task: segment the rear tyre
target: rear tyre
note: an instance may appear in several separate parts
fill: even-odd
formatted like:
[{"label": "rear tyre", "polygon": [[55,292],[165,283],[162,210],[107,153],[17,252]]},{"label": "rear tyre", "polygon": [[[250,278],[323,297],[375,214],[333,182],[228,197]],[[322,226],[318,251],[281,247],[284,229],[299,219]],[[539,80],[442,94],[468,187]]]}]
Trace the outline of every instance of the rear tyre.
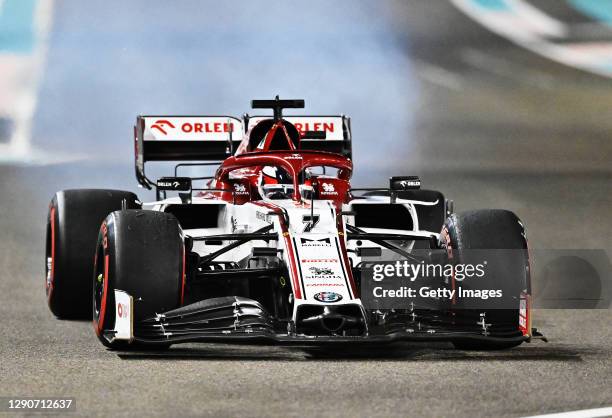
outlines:
[{"label": "rear tyre", "polygon": [[[530,290],[527,243],[523,226],[519,219],[514,213],[504,210],[476,210],[449,216],[442,231],[441,240],[451,256],[453,248],[458,250],[454,253],[455,262],[471,264],[470,253],[461,250],[517,250],[500,252],[494,251],[487,255],[486,277],[495,277],[495,283],[502,290],[504,297],[504,309],[496,309],[492,300],[491,309],[484,309],[485,317],[492,333],[498,332],[508,336],[521,336],[519,321],[519,306],[522,295]],[[491,350],[511,348],[520,345],[522,341],[497,342],[468,340],[458,340],[453,342],[456,348],[474,350]],[[475,311],[467,309],[457,313],[469,321],[477,322],[483,310]]]},{"label": "rear tyre", "polygon": [[122,207],[123,200],[128,208],[139,208],[140,204],[135,194],[126,191],[91,189],[63,190],[55,194],[50,204],[47,220],[45,287],[49,308],[56,317],[68,319],[91,319],[92,261],[96,246],[96,239],[101,223],[109,213]]},{"label": "rear tyre", "polygon": [[[123,340],[114,340],[111,332],[115,326],[116,311],[114,296],[114,290],[123,290],[134,298],[133,315],[134,324],[145,318],[174,309],[182,305],[184,295],[185,275],[185,248],[182,230],[176,217],[168,213],[142,210],[127,210],[112,212],[102,224],[98,239],[93,279],[93,305],[94,327],[97,336],[105,346],[115,349],[143,349],[143,345],[130,344]],[[154,345],[150,348],[166,348],[170,345]]]}]

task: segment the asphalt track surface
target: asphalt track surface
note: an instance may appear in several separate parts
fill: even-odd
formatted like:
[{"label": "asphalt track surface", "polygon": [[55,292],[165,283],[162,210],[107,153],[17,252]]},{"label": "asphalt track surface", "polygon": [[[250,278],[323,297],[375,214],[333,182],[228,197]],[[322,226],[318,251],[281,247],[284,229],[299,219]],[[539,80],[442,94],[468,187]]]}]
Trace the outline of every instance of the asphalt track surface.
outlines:
[{"label": "asphalt track surface", "polygon": [[117,353],[105,350],[96,340],[90,322],[56,321],[46,307],[43,287],[44,223],[48,202],[55,190],[78,187],[109,187],[136,190],[132,167],[131,124],[137,113],[242,113],[251,99],[275,95],[303,97],[315,113],[346,113],[353,117],[356,184],[379,185],[391,174],[420,174],[427,188],[438,188],[454,199],[457,210],[498,206],[516,211],[526,224],[532,248],[610,248],[611,169],[612,81],[549,62],[492,35],[442,1],[397,1],[380,6],[359,2],[316,2],[309,6],[281,3],[185,2],[181,4],[146,2],[114,3],[56,2],[49,52],[34,127],[34,144],[56,164],[0,166],[0,396],[68,396],[76,398],[78,415],[239,416],[433,416],[437,417],[520,416],[612,405],[612,320],[609,311],[536,311],[535,325],[549,337],[550,343],[535,342],[504,352],[465,352],[444,344],[383,347],[374,350],[308,351],[275,347],[192,345],[174,347],[168,352]]}]

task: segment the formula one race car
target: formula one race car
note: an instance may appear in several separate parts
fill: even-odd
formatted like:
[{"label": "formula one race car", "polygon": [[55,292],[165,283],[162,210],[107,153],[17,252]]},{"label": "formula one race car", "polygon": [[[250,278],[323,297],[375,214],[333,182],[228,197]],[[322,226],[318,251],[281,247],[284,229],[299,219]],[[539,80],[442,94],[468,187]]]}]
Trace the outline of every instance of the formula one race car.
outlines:
[{"label": "formula one race car", "polygon": [[[481,210],[458,214],[440,192],[421,189],[418,176],[392,177],[388,188],[355,189],[349,184],[353,169],[350,118],[343,116],[283,116],[283,108],[304,108],[304,100],[270,100],[253,100],[252,108],[273,110],[273,116],[138,116],[134,130],[137,180],[142,187],[156,192],[156,201],[144,204],[130,191],[84,189],[59,191],[52,199],[48,217],[46,252],[46,292],[50,309],[58,318],[92,318],[98,339],[107,347],[122,349],[152,345],[164,348],[182,342],[241,342],[309,345],[448,340],[463,349],[509,348],[531,339],[529,258],[524,228],[514,213],[503,210]],[[510,250],[498,256],[489,255],[488,264],[506,298],[503,307],[490,298],[485,307],[466,307],[457,297],[445,298],[439,294],[422,304],[413,300],[392,308],[365,301],[366,287],[372,284],[370,271],[377,260],[423,264],[436,260],[445,265],[457,265],[467,260],[461,250]],[[174,176],[151,180],[145,173],[145,162],[175,162]],[[455,274],[427,279],[436,283],[438,290],[454,294],[460,284]],[[219,165],[212,177],[201,176],[203,168]]]}]

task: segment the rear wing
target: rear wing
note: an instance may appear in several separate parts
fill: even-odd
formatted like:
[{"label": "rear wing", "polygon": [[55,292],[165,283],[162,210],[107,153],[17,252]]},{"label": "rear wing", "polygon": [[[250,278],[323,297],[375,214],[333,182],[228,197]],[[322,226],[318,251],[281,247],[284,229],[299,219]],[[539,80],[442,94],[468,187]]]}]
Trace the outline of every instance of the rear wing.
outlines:
[{"label": "rear wing", "polygon": [[[352,147],[350,118],[344,115],[328,116],[330,115],[319,116],[315,115],[293,116],[283,115],[283,118],[294,125],[300,133],[311,132],[325,132],[325,139],[314,139],[306,138],[301,140],[300,145],[303,150],[325,151],[340,154],[350,158],[352,157]],[[269,116],[253,116],[245,115],[243,120],[246,132],[263,119],[269,119]]]},{"label": "rear wing", "polygon": [[[144,115],[138,116],[134,127],[135,147],[135,165],[137,181],[144,187],[150,189],[156,186],[155,182],[147,178],[145,172],[146,161],[207,162],[220,162],[234,154],[248,130],[264,119],[270,119],[270,116],[252,116],[246,115],[241,119],[231,116],[158,116]],[[332,152],[351,158],[352,152],[350,118],[340,114],[340,116],[283,116],[284,119],[294,124],[300,133],[311,132],[325,132],[325,139],[305,138],[301,140],[301,149]]]},{"label": "rear wing", "polygon": [[150,116],[138,116],[134,129],[136,174],[139,183],[150,190],[156,184],[145,176],[145,162],[152,161],[220,161],[232,155],[242,140],[245,131],[243,121],[235,117],[229,116]]}]

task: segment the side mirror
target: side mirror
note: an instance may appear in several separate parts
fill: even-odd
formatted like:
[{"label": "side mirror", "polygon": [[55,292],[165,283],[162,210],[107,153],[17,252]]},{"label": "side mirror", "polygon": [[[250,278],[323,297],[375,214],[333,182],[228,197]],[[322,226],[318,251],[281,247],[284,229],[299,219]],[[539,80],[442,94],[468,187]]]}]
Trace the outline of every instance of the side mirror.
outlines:
[{"label": "side mirror", "polygon": [[157,190],[174,191],[191,191],[192,187],[192,183],[191,178],[187,177],[163,177],[158,179],[156,183]]},{"label": "side mirror", "polygon": [[164,199],[166,196],[165,191],[175,191],[179,192],[179,196],[183,204],[190,204],[192,199],[192,179],[188,177],[162,177],[156,181],[156,190],[157,200],[161,200],[162,192]]},{"label": "side mirror", "polygon": [[393,192],[411,190],[416,190],[420,189],[421,185],[421,179],[417,176],[395,176],[390,178],[390,191]]}]

